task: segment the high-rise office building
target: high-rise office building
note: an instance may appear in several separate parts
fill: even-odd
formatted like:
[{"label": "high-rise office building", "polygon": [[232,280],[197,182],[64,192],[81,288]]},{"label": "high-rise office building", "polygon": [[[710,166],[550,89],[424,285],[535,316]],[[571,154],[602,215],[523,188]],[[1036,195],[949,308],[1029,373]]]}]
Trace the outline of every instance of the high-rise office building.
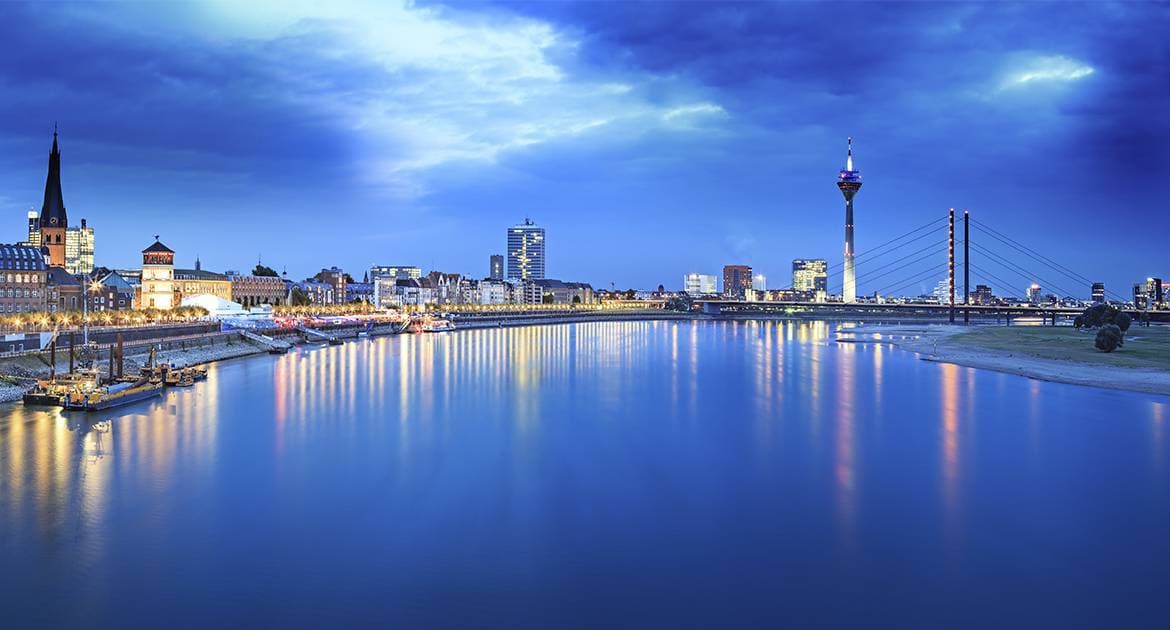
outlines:
[{"label": "high-rise office building", "polygon": [[827,261],[823,259],[795,259],[792,263],[792,286],[793,290],[814,296],[827,292]]},{"label": "high-rise office building", "polygon": [[1033,305],[1039,305],[1041,298],[1041,286],[1033,282],[1026,290],[1027,301]]},{"label": "high-rise office building", "polygon": [[68,273],[76,275],[87,274],[94,270],[94,229],[88,226],[86,219],[81,219],[80,226],[67,228],[65,244],[65,268]]},{"label": "high-rise office building", "polygon": [[504,255],[492,254],[490,257],[489,272],[489,279],[494,280],[503,280],[504,276]]},{"label": "high-rise office building", "polygon": [[717,280],[715,276],[711,275],[695,273],[684,274],[683,290],[689,295],[712,295],[717,293]]},{"label": "high-rise office building", "polygon": [[28,223],[27,230],[27,238],[26,243],[32,246],[40,248],[40,221],[39,219],[40,213],[34,209],[29,209],[27,216]]},{"label": "high-rise office building", "polygon": [[1145,283],[1135,283],[1133,286],[1133,301],[1135,308],[1142,309],[1148,308],[1148,298],[1145,287]]},{"label": "high-rise office building", "polygon": [[1163,304],[1163,288],[1161,279],[1152,277],[1146,279],[1145,286],[1146,300],[1147,308],[1154,309],[1161,308]]},{"label": "high-rise office building", "polygon": [[723,292],[724,296],[735,299],[744,299],[746,295],[747,291],[751,289],[752,273],[752,267],[744,265],[726,265],[723,269]]},{"label": "high-rise office building", "polygon": [[1091,299],[1093,303],[1102,304],[1106,302],[1105,291],[1105,285],[1101,282],[1094,282],[1091,286]]},{"label": "high-rise office building", "polygon": [[856,302],[856,284],[854,260],[854,233],[853,198],[862,186],[860,171],[854,169],[852,157],[850,136],[848,140],[847,160],[845,168],[840,171],[837,184],[845,199],[845,238],[843,284],[843,302],[848,303]]},{"label": "high-rise office building", "polygon": [[545,279],[546,245],[544,228],[538,227],[530,219],[526,218],[523,224],[517,225],[508,229],[507,236],[507,279],[515,281]]}]

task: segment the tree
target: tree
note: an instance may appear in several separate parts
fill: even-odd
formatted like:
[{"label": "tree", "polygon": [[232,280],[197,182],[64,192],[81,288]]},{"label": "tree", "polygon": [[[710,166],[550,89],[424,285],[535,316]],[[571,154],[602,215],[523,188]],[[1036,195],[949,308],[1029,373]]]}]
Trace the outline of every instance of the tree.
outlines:
[{"label": "tree", "polygon": [[272,277],[278,277],[279,275],[275,270],[271,268],[258,263],[253,270],[253,276]]},{"label": "tree", "polygon": [[1117,326],[1120,330],[1123,333],[1127,332],[1132,322],[1131,316],[1123,312],[1118,312],[1113,319],[1113,324]]},{"label": "tree", "polygon": [[684,293],[668,299],[664,307],[668,310],[687,312],[692,311],[693,302],[692,298]]},{"label": "tree", "polygon": [[1085,327],[1085,317],[1082,313],[1082,315],[1078,315],[1074,318],[1073,325],[1075,329],[1079,330]]},{"label": "tree", "polygon": [[572,304],[577,305],[577,304],[581,304],[581,297],[578,295],[574,295],[572,299]]},{"label": "tree", "polygon": [[355,283],[355,282],[352,276],[347,272],[342,275],[344,279],[347,284],[351,284]]},{"label": "tree", "polygon": [[298,287],[294,287],[291,293],[291,297],[290,301],[292,306],[306,306],[311,304],[312,302],[308,294]]},{"label": "tree", "polygon": [[1097,349],[1107,353],[1115,350],[1119,347],[1123,345],[1123,337],[1122,332],[1118,326],[1111,324],[1105,324],[1098,332],[1094,344]]}]

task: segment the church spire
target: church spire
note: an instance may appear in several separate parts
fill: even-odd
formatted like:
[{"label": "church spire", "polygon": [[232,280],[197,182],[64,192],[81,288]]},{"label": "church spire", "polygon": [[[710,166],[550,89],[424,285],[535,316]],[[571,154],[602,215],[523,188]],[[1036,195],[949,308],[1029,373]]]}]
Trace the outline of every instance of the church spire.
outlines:
[{"label": "church spire", "polygon": [[60,156],[57,137],[56,124],[54,128],[52,149],[49,158],[49,166],[44,195],[44,200],[39,220],[41,228],[67,228],[67,216],[63,200],[60,176]]}]

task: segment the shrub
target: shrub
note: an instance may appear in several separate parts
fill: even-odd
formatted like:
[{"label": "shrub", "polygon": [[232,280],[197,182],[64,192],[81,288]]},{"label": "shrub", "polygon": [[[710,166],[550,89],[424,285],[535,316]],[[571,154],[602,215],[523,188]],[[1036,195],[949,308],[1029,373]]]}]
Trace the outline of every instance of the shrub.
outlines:
[{"label": "shrub", "polygon": [[1083,314],[1075,317],[1073,323],[1074,328],[1079,330],[1085,327],[1085,318]]},{"label": "shrub", "polygon": [[1107,324],[1098,331],[1094,344],[1097,349],[1106,352],[1111,352],[1115,350],[1123,344],[1123,338],[1121,330],[1118,326],[1111,324]]}]

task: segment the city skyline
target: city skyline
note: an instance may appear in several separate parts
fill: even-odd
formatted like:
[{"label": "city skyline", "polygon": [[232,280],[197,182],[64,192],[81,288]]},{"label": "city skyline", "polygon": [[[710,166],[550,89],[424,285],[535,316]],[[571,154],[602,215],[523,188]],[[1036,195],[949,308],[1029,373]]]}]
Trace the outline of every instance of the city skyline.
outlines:
[{"label": "city skyline", "polygon": [[[484,256],[502,251],[500,230],[528,213],[556,235],[556,258],[548,276],[588,280],[596,286],[673,286],[685,272],[717,273],[725,264],[743,264],[780,279],[794,258],[840,258],[840,193],[825,186],[825,172],[841,168],[841,139],[854,136],[870,182],[856,218],[858,253],[955,205],[994,225],[1011,225],[1017,237],[1119,293],[1145,278],[1170,276],[1163,245],[1167,226],[1155,189],[1141,182],[1165,173],[1167,123],[1141,111],[1167,94],[1166,45],[1148,25],[1168,19],[1165,9],[1067,5],[1057,17],[1039,7],[949,6],[857,7],[841,17],[857,28],[830,37],[829,7],[718,5],[593,7],[559,5],[473,6],[413,5],[324,14],[292,5],[279,15],[218,5],[169,5],[149,15],[132,5],[1,7],[0,27],[15,54],[0,62],[0,75],[25,98],[4,103],[0,199],[11,243],[25,238],[17,223],[43,196],[44,156],[54,120],[60,121],[64,180],[71,215],[87,217],[102,233],[98,264],[133,267],[136,252],[156,232],[177,250],[216,269],[246,268],[258,257],[300,278],[327,264],[358,270],[390,260],[479,275]],[[476,113],[398,94],[401,76],[492,96]],[[360,38],[342,39],[361,14],[375,36],[416,28],[418,36],[389,50]],[[723,22],[727,34],[704,33],[710,51],[694,56],[673,41],[699,20]],[[876,37],[903,34],[918,53],[947,49],[946,65],[924,67],[929,53],[907,58],[876,48]],[[282,66],[328,78],[298,102],[273,96],[295,79]],[[821,58],[866,59],[864,71],[845,79],[829,75]],[[655,43],[623,25],[636,15],[638,24],[682,23]],[[367,119],[328,106],[347,89],[361,95]],[[754,20],[793,34],[792,47],[782,49],[751,27]],[[1128,231],[1126,242],[1098,237],[1101,221],[1144,227]],[[347,246],[323,261],[310,247],[343,238]],[[341,62],[312,52],[310,42],[348,53]],[[768,109],[778,89],[792,99],[790,106]],[[463,44],[452,52],[433,45],[452,36]],[[497,34],[511,38],[503,48],[488,45]],[[100,59],[83,69],[66,59]],[[775,60],[773,65],[751,63],[752,55]]]}]

